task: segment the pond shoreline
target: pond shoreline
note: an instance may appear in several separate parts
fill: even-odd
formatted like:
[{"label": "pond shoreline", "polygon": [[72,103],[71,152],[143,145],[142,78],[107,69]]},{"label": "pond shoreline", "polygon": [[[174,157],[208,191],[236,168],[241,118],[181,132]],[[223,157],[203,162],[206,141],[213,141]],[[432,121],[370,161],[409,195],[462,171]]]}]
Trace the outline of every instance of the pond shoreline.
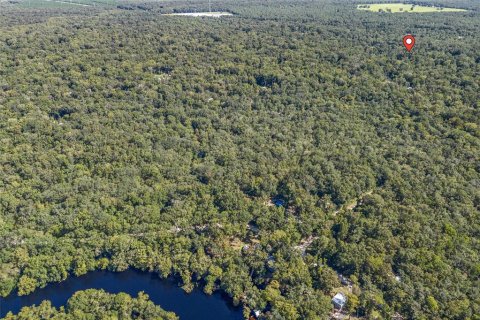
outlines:
[{"label": "pond shoreline", "polygon": [[167,311],[174,312],[183,320],[204,319],[211,319],[213,313],[216,319],[226,319],[238,320],[243,319],[242,308],[233,306],[232,301],[224,293],[216,292],[211,295],[206,294],[197,287],[190,293],[186,293],[179,285],[175,278],[160,279],[157,274],[133,269],[129,269],[122,272],[100,271],[92,271],[79,277],[70,277],[60,283],[52,283],[43,288],[38,289],[26,296],[19,296],[14,293],[0,300],[0,318],[5,317],[8,312],[17,313],[25,306],[39,305],[44,300],[50,300],[55,307],[65,306],[66,302],[75,292],[88,289],[102,289],[110,293],[126,292],[135,298],[141,290],[150,296],[150,300]]}]

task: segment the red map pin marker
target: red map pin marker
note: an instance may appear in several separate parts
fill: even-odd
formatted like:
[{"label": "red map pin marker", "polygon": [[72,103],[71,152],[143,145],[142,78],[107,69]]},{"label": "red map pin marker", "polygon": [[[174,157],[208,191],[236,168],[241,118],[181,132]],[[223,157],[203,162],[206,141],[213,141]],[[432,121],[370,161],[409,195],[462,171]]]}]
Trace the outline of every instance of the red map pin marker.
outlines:
[{"label": "red map pin marker", "polygon": [[403,37],[403,43],[406,48],[407,51],[410,52],[414,46],[415,42],[415,37],[413,35],[409,34]]}]

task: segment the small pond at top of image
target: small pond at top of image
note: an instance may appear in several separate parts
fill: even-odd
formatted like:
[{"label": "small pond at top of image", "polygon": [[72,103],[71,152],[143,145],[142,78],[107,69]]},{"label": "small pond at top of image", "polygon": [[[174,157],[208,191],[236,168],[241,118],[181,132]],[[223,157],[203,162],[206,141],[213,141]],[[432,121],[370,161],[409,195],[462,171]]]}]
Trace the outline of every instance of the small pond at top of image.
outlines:
[{"label": "small pond at top of image", "polygon": [[185,13],[177,13],[163,14],[166,16],[179,16],[198,17],[212,17],[217,18],[225,16],[233,16],[233,14],[228,12],[189,12]]},{"label": "small pond at top of image", "polygon": [[95,271],[79,277],[71,277],[61,283],[53,283],[26,296],[18,296],[14,294],[0,300],[0,318],[4,317],[10,311],[15,314],[19,312],[21,308],[27,306],[38,305],[44,300],[50,300],[53,306],[58,307],[65,305],[68,299],[77,291],[89,289],[102,289],[110,293],[115,293],[125,292],[135,298],[141,290],[149,295],[151,301],[165,310],[173,312],[182,320],[194,320],[213,319],[238,320],[243,319],[241,307],[235,307],[219,293],[207,295],[199,289],[194,289],[191,293],[187,293],[170,280],[160,279],[156,274],[132,270],[121,272]]}]

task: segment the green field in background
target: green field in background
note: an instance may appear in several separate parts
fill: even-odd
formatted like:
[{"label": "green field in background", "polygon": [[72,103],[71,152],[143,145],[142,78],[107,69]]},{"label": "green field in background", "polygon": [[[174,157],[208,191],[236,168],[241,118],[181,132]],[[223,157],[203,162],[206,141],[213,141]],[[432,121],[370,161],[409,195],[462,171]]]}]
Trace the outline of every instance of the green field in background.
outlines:
[{"label": "green field in background", "polygon": [[468,10],[454,8],[450,8],[423,6],[409,4],[397,3],[379,3],[377,4],[368,4],[358,5],[357,9],[361,10],[365,10],[375,12],[390,12],[394,13],[401,12],[428,13],[435,12],[462,12]]}]

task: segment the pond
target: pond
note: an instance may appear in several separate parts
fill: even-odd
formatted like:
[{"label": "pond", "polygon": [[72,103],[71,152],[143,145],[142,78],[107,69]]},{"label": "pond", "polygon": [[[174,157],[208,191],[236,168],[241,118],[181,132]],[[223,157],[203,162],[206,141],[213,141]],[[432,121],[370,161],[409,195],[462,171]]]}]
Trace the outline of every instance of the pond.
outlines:
[{"label": "pond", "polygon": [[90,289],[102,289],[110,293],[116,293],[125,292],[136,298],[138,292],[143,291],[148,294],[151,300],[165,310],[174,312],[183,320],[223,319],[228,320],[238,320],[243,319],[241,308],[232,306],[219,292],[208,296],[199,289],[194,289],[191,293],[187,294],[171,280],[161,279],[155,274],[133,270],[116,273],[105,271],[95,271],[79,277],[71,277],[60,283],[54,283],[36,291],[29,295],[20,297],[12,294],[6,298],[0,298],[0,318],[2,318],[10,311],[17,314],[23,306],[39,305],[44,300],[50,300],[56,308],[65,305],[67,301],[76,291]]}]

